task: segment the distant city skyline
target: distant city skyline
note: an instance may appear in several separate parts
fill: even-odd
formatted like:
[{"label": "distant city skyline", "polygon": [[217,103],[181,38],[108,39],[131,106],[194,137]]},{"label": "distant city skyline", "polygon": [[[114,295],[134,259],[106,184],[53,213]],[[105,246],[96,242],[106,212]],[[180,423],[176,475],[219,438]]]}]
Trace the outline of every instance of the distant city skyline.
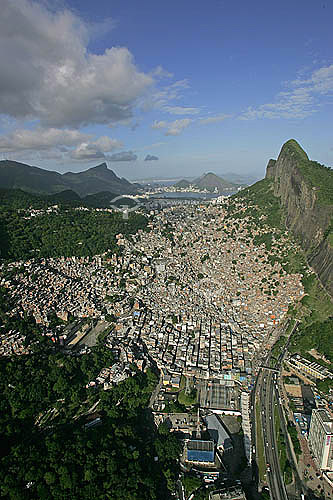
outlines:
[{"label": "distant city skyline", "polygon": [[329,166],[333,165],[332,113],[333,79],[332,35],[331,24],[333,4],[324,2],[282,1],[278,3],[213,0],[205,4],[196,0],[157,2],[148,0],[138,3],[122,0],[91,2],[87,0],[32,1],[28,0],[3,0],[0,21],[0,159],[8,158],[62,173],[69,171],[78,172],[105,162],[118,175],[127,179],[196,177],[210,170],[221,176],[226,172],[263,177],[269,158],[276,158],[283,143],[291,138],[296,139],[311,158]]}]

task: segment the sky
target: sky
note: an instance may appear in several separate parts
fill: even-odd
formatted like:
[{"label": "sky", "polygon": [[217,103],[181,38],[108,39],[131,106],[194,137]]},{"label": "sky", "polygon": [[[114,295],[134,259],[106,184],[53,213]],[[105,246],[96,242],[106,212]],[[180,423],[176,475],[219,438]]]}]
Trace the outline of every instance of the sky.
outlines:
[{"label": "sky", "polygon": [[260,0],[200,0],[94,0],[1,0],[0,33],[0,159],[10,159],[61,172],[78,172],[105,162],[120,176],[130,179],[195,177],[209,171],[219,174],[230,172],[263,177],[269,158],[277,158],[283,142],[295,138],[312,158],[329,166],[333,166],[333,2],[329,0],[264,1]]}]

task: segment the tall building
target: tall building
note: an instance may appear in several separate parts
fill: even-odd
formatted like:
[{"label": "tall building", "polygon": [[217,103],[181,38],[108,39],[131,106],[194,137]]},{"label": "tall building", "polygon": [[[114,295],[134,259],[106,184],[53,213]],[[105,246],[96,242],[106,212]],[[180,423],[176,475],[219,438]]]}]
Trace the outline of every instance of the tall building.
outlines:
[{"label": "tall building", "polygon": [[319,468],[323,470],[333,471],[333,419],[325,409],[315,409],[312,411],[309,434],[309,444]]}]

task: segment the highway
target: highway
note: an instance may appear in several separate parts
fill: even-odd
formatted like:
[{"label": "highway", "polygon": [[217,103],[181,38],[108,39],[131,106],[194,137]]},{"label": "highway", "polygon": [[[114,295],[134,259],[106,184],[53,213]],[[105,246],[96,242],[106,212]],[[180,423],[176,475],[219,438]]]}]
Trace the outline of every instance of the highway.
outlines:
[{"label": "highway", "polygon": [[[260,411],[261,423],[263,434],[265,455],[267,466],[266,476],[270,491],[270,495],[273,500],[288,500],[288,496],[282,474],[281,473],[278,453],[276,441],[276,435],[274,417],[274,408],[277,408],[280,418],[282,429],[285,435],[287,446],[287,452],[288,458],[292,466],[293,466],[293,460],[289,444],[286,427],[284,419],[284,413],[278,387],[278,374],[290,343],[291,337],[297,327],[297,322],[296,322],[283,349],[280,354],[274,371],[269,368],[262,367],[258,376],[257,391],[257,395],[260,405]],[[299,495],[305,493],[305,489],[300,478],[296,467],[293,467],[294,472],[295,485]],[[269,366],[270,362],[270,354],[265,364]]]},{"label": "highway", "polygon": [[261,411],[261,417],[265,454],[267,465],[266,475],[270,491],[271,498],[275,500],[288,500],[287,494],[283,478],[281,473],[277,448],[274,421],[274,411],[275,401],[274,382],[275,376],[270,372],[264,372],[260,392],[260,397],[261,403],[260,407]]}]

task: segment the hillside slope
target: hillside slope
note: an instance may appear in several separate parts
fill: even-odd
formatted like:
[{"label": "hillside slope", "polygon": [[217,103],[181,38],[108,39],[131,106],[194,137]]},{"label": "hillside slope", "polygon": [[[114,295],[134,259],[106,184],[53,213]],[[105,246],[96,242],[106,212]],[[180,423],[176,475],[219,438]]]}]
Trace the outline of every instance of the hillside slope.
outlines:
[{"label": "hillside slope", "polygon": [[135,194],[138,190],[138,185],[132,184],[124,178],[119,178],[112,170],[108,169],[106,163],[97,166],[81,172],[75,173],[70,172],[63,174],[57,172],[45,170],[34,166],[30,166],[26,164],[8,160],[0,161],[0,187],[6,189],[20,189],[26,192],[42,194],[52,194],[67,190],[71,190],[82,196],[90,195],[98,193],[102,191],[108,191],[117,195],[122,194]]},{"label": "hillside slope", "polygon": [[299,240],[305,252],[308,262],[315,271],[326,289],[333,295],[333,171],[317,162],[309,160],[308,156],[295,140],[290,140],[283,145],[277,160],[270,160],[267,166],[266,178],[273,180],[273,193],[278,198],[286,216],[286,225]]},{"label": "hillside slope", "polygon": [[196,186],[200,189],[205,189],[208,191],[214,191],[216,188],[219,192],[223,192],[225,190],[233,189],[235,190],[237,189],[237,185],[227,181],[221,178],[215,174],[211,172],[209,172],[198,178],[191,183]]}]

